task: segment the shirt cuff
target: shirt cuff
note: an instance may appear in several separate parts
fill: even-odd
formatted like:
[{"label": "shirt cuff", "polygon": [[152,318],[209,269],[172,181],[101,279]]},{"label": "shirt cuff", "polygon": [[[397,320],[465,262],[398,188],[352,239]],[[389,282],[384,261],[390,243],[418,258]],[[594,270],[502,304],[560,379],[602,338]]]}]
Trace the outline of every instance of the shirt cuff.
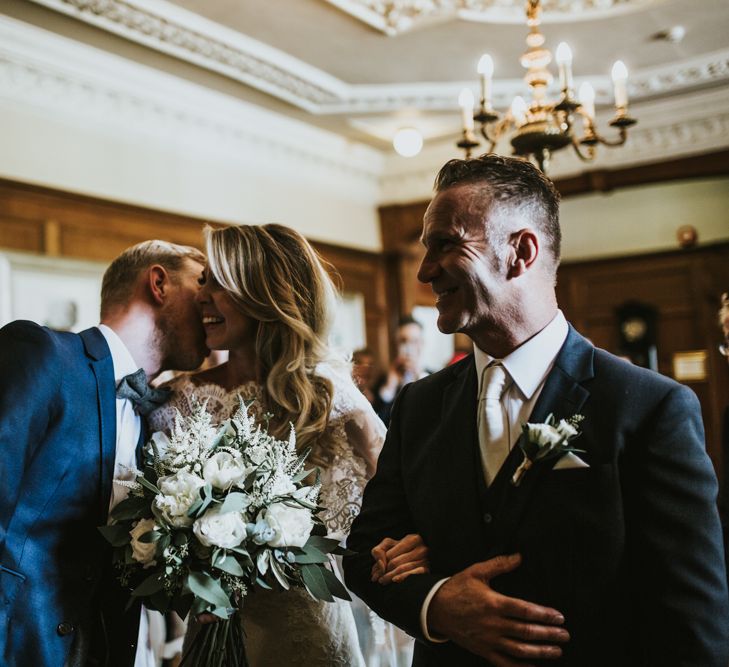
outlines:
[{"label": "shirt cuff", "polygon": [[427,617],[428,609],[433,597],[443,584],[449,580],[449,578],[444,578],[436,583],[430,590],[423,603],[420,614],[420,622],[422,633],[426,640],[435,643],[446,643],[448,639],[436,637],[433,636],[429,633],[427,625]]}]

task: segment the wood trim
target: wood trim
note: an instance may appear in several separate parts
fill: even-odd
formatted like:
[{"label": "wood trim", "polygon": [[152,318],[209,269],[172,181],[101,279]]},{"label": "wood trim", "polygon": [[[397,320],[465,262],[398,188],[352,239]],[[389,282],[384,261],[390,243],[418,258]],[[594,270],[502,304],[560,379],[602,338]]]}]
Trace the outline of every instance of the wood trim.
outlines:
[{"label": "wood trim", "polygon": [[[556,180],[555,184],[563,198],[597,192],[606,192],[622,188],[655,183],[729,175],[729,149],[717,152],[610,170],[598,170],[586,171],[576,176]],[[422,228],[422,219],[429,201],[419,201],[414,203],[386,205],[379,208],[380,224],[384,252],[399,252],[419,238]]]},{"label": "wood trim", "polygon": [[[204,224],[225,224],[197,217],[172,213],[0,178],[0,249],[29,252],[50,256],[74,258],[108,262],[124,249],[143,240],[157,238],[201,248],[203,243],[201,231]],[[363,293],[365,304],[365,320],[367,343],[382,364],[388,360],[388,334],[385,268],[384,258],[381,254],[312,241],[313,245],[335,269],[341,290]]]}]

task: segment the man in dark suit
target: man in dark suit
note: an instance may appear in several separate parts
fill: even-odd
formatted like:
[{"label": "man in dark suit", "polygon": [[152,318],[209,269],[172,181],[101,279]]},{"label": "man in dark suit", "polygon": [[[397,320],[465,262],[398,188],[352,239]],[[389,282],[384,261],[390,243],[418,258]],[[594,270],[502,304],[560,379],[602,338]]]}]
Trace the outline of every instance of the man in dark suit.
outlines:
[{"label": "man in dark suit", "polygon": [[[0,329],[0,612],[0,664],[9,667],[48,667],[134,664],[140,607],[125,612],[126,598],[114,581],[110,550],[96,528],[105,523],[122,487],[113,488],[112,479],[132,476],[145,432],[139,416],[159,398],[142,383],[121,380],[141,368],[151,377],[167,368],[192,369],[200,364],[206,352],[201,320],[195,301],[205,256],[195,249],[152,240],[124,251],[108,268],[102,286],[101,325],[76,334],[56,332],[30,322],[16,321]],[[126,393],[117,394],[118,384],[126,385]]]},{"label": "man in dark suit", "polygon": [[[726,667],[729,656],[729,605],[716,500],[717,482],[705,449],[699,403],[690,390],[656,373],[636,367],[594,347],[567,324],[557,305],[554,287],[559,256],[558,194],[547,178],[526,161],[490,155],[447,163],[436,178],[436,194],[425,215],[422,238],[426,251],[418,277],[435,291],[441,332],[464,332],[474,341],[474,355],[404,389],[396,401],[387,439],[347,544],[357,554],[344,559],[347,585],[379,614],[417,637],[414,666],[488,665],[503,667],[537,663],[590,667]],[[551,412],[558,419],[582,415],[574,445],[581,450],[534,464],[516,485],[513,477],[525,457],[519,445],[523,423],[543,423]],[[374,572],[371,551],[385,538],[398,538],[419,533],[429,550],[430,571],[383,585],[398,568],[397,549],[375,551],[380,565]]]}]

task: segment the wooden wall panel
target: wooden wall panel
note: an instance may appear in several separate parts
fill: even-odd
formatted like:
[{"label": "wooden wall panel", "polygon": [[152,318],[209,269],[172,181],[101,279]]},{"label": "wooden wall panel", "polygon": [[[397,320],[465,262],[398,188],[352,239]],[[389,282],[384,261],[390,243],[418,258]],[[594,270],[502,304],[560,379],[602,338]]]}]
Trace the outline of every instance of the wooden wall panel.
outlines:
[{"label": "wooden wall panel", "polygon": [[0,228],[0,246],[8,249],[41,253],[44,251],[44,225],[43,221],[28,221],[11,217],[3,218],[3,222]]},{"label": "wooden wall panel", "polygon": [[[107,262],[129,246],[144,240],[156,238],[202,248],[202,228],[205,223],[202,219],[159,211],[0,179],[0,249],[4,249]],[[385,282],[385,265],[382,255],[314,242],[314,246],[335,268],[340,277],[342,290],[364,294],[367,343],[383,364],[388,360],[387,308]]]},{"label": "wooden wall panel", "polygon": [[729,289],[729,242],[689,250],[587,262],[562,264],[558,277],[558,300],[568,319],[595,344],[618,354],[618,327],[614,309],[629,300],[638,300],[656,308],[658,313],[657,347],[659,372],[672,377],[674,353],[705,349],[707,353],[707,376],[705,381],[684,383],[695,391],[701,403],[707,440],[707,449],[721,477],[724,453],[720,447],[720,433],[723,410],[729,399],[729,369],[716,348],[721,339],[717,321],[719,294]]}]

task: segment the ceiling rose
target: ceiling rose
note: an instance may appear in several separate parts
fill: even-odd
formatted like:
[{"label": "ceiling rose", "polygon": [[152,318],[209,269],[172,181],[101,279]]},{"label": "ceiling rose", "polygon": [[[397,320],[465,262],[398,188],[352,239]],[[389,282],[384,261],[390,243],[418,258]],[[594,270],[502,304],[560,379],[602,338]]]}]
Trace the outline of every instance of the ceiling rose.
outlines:
[{"label": "ceiling rose", "polygon": [[[392,36],[432,23],[456,19],[496,23],[519,23],[523,21],[524,0],[325,0],[367,24]],[[628,11],[635,11],[666,0],[543,0],[544,21],[574,21],[600,18]]]}]

